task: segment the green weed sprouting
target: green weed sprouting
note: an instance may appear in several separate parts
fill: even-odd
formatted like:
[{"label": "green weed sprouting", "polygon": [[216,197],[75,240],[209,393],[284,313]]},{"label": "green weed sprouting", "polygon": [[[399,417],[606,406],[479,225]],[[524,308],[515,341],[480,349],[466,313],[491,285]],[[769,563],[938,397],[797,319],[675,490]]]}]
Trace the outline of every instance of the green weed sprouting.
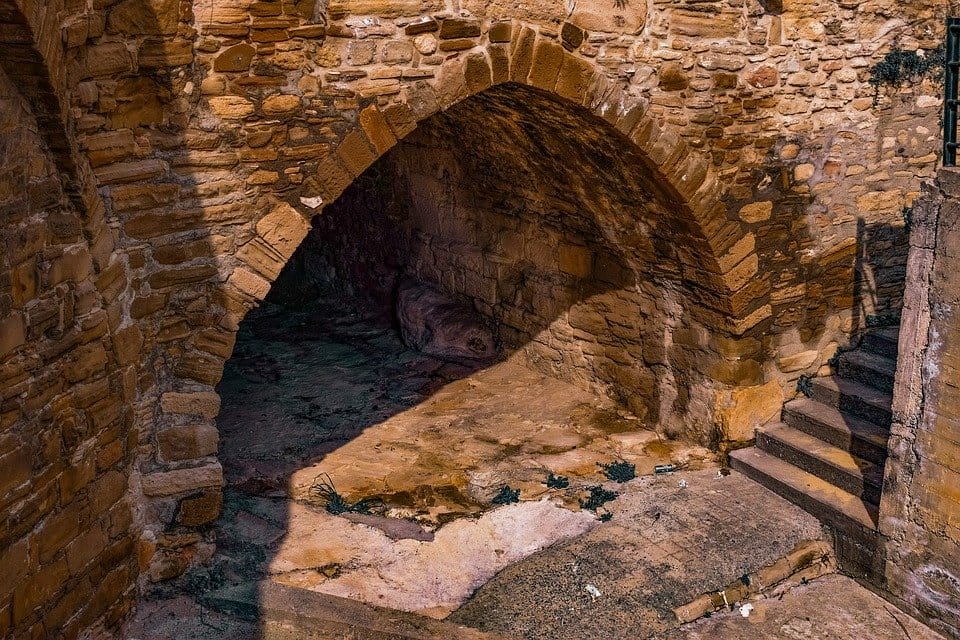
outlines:
[{"label": "green weed sprouting", "polygon": [[546,480],[547,487],[553,489],[566,489],[569,485],[569,481],[568,477],[555,475],[551,471]]},{"label": "green weed sprouting", "polygon": [[520,489],[513,489],[507,485],[504,485],[496,496],[492,500],[492,504],[499,505],[503,505],[515,503],[519,501]]},{"label": "green weed sprouting", "polygon": [[606,503],[616,499],[619,495],[617,492],[604,489],[602,486],[596,485],[588,488],[589,494],[587,498],[580,501],[580,507],[587,510],[596,511]]},{"label": "green weed sprouting", "polygon": [[317,476],[310,488],[310,493],[324,502],[324,507],[327,512],[334,515],[340,515],[344,513],[350,513],[369,514],[372,501],[365,499],[352,503],[346,500],[336,489],[330,476],[324,473]]},{"label": "green weed sprouting", "polygon": [[874,87],[874,106],[878,105],[880,88],[884,86],[898,88],[908,81],[919,81],[925,77],[932,79],[935,83],[942,83],[945,66],[945,48],[942,44],[937,49],[913,51],[906,51],[895,45],[884,57],[884,58],[870,69],[870,75],[869,84]]},{"label": "green weed sprouting", "polygon": [[624,460],[616,460],[609,463],[600,463],[604,475],[611,480],[620,483],[628,482],[636,477],[635,465]]},{"label": "green weed sprouting", "polygon": [[797,382],[797,391],[807,397],[811,397],[813,393],[813,386],[812,381],[814,376],[810,375],[801,375]]}]

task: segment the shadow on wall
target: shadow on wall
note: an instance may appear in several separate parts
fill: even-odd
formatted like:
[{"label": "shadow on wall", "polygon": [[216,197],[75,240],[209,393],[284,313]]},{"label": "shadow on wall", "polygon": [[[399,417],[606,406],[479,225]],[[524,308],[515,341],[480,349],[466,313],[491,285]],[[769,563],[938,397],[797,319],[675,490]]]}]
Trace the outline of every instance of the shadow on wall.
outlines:
[{"label": "shadow on wall", "polygon": [[390,297],[403,279],[427,283],[478,311],[496,330],[499,343],[509,351],[523,349],[540,370],[615,397],[649,423],[696,439],[710,433],[710,426],[685,427],[698,413],[709,414],[709,406],[691,407],[663,390],[675,381],[674,369],[683,369],[691,384],[708,385],[709,341],[671,340],[670,336],[699,326],[688,317],[695,286],[680,277],[685,221],[651,182],[631,146],[607,125],[524,86],[506,85],[479,94],[430,119],[374,165],[319,217],[287,268],[302,276],[296,283],[281,276],[271,296],[303,296],[303,283],[338,275],[355,294],[391,307]]}]

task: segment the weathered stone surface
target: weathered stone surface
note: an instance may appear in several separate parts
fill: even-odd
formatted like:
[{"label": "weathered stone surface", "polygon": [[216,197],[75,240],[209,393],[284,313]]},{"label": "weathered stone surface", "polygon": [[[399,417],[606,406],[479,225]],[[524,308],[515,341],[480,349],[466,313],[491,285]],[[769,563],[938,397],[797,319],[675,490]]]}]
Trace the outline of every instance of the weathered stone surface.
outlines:
[{"label": "weathered stone surface", "polygon": [[611,8],[610,4],[601,0],[582,0],[575,4],[572,14],[569,19],[571,23],[587,31],[610,32],[637,34],[642,30],[646,22],[647,14],[647,5],[646,0],[632,0],[628,2],[618,3]]},{"label": "weathered stone surface", "polygon": [[217,487],[222,485],[223,479],[222,466],[218,463],[211,463],[200,467],[153,473],[142,476],[141,483],[145,496],[168,496],[210,487]]},{"label": "weathered stone surface", "polygon": [[256,110],[252,102],[244,98],[235,96],[222,96],[218,97],[210,98],[209,103],[211,110],[216,116],[226,119],[239,119],[254,114]]},{"label": "weathered stone surface", "polygon": [[187,460],[205,457],[216,453],[219,439],[217,430],[213,425],[200,424],[172,427],[161,430],[158,434],[159,457],[165,461],[176,461]]},{"label": "weathered stone surface", "polygon": [[722,434],[726,440],[733,442],[749,442],[755,438],[755,430],[778,416],[782,408],[784,397],[781,387],[777,381],[772,381],[765,384],[735,390],[726,398],[720,399],[720,408],[717,415]]},{"label": "weathered stone surface", "polygon": [[249,70],[253,56],[255,55],[256,51],[253,47],[245,43],[241,43],[231,47],[220,53],[214,61],[214,71],[221,72],[240,72]]},{"label": "weathered stone surface", "polygon": [[212,419],[219,413],[220,405],[220,397],[214,392],[168,392],[161,395],[160,406],[165,412],[189,415],[196,415]]},{"label": "weathered stone surface", "polygon": [[430,287],[411,281],[400,288],[397,295],[397,314],[404,340],[408,344],[428,354],[453,361],[489,361],[497,356],[497,348],[492,334],[480,316],[460,303],[452,301]]},{"label": "weathered stone surface", "polygon": [[179,0],[124,0],[111,8],[107,18],[107,32],[130,36],[145,35],[170,35],[175,34],[179,23]]},{"label": "weathered stone surface", "polygon": [[[452,275],[446,285],[461,289],[517,341],[548,325],[545,343],[530,343],[545,370],[585,378],[599,370],[638,397],[660,397],[663,403],[627,401],[638,413],[654,405],[707,413],[716,382],[755,379],[760,368],[786,385],[778,353],[822,355],[848,340],[858,318],[898,308],[904,265],[896,234],[922,180],[932,174],[938,155],[938,90],[925,80],[896,90],[881,87],[875,102],[869,71],[895,41],[930,50],[941,40],[942,20],[927,5],[882,1],[861,12],[849,2],[840,5],[781,4],[776,10],[711,3],[464,2],[456,16],[435,0],[317,3],[226,0],[195,7],[171,0],[68,3],[60,8],[22,2],[5,14],[5,37],[0,45],[0,208],[5,212],[0,250],[0,426],[11,437],[44,444],[50,477],[63,478],[62,492],[38,475],[35,488],[22,495],[22,481],[8,485],[0,499],[22,506],[11,517],[26,533],[71,501],[95,501],[115,521],[103,542],[94,522],[90,546],[104,545],[93,560],[73,560],[83,584],[98,583],[103,593],[74,606],[77,589],[24,591],[0,610],[0,635],[75,635],[80,620],[116,620],[127,606],[136,568],[126,565],[130,531],[119,503],[128,468],[160,465],[157,432],[145,416],[156,415],[160,391],[217,379],[218,361],[194,355],[190,341],[209,330],[232,330],[253,301],[263,299],[300,232],[266,240],[258,224],[266,204],[282,200],[310,215],[329,204],[396,141],[412,133],[417,120],[448,110],[421,128],[428,133],[438,119],[460,119],[446,134],[459,142],[476,112],[451,111],[471,94],[490,95],[489,84],[533,83],[570,111],[553,111],[527,96],[506,92],[485,106],[503,125],[465,147],[499,149],[489,167],[509,164],[511,154],[525,157],[521,174],[540,187],[561,173],[523,140],[565,137],[614,165],[585,170],[582,157],[569,153],[572,181],[536,196],[502,195],[512,206],[537,207],[545,228],[578,228],[569,238],[505,225],[499,240],[480,238],[467,229],[448,250],[457,259],[423,264]],[[712,342],[696,331],[771,334],[767,356],[716,366]],[[593,224],[603,239],[583,258],[565,249],[558,284],[549,294],[530,296],[525,265],[558,264],[562,244],[577,246]],[[644,179],[642,194],[610,196],[596,211],[582,194],[615,174],[623,190]],[[654,278],[629,278],[630,270],[596,249],[614,247],[649,268]],[[490,168],[448,181],[476,180],[485,196],[499,198],[503,183]],[[854,299],[855,257],[877,284],[875,299]],[[590,109],[631,136],[640,152],[616,134],[590,128],[590,118],[567,103]],[[169,570],[182,570],[193,557],[194,541],[159,554]],[[683,288],[683,297],[641,295],[630,288],[649,280]],[[718,373],[678,377],[690,388],[648,374],[649,365]],[[594,309],[563,300],[572,277],[597,301]],[[743,234],[733,227],[750,224],[756,251],[738,262]],[[922,36],[906,42],[887,16],[900,15]],[[945,511],[949,496],[929,496],[923,518]],[[597,215],[597,211],[629,210],[630,225]],[[587,344],[577,365],[557,356]],[[56,575],[57,558],[27,575]],[[697,316],[691,327],[675,327],[664,320]],[[626,349],[639,332],[661,337]],[[103,555],[108,578],[89,578]],[[778,338],[794,331],[797,342],[785,350]],[[937,465],[953,453],[937,450]]]}]

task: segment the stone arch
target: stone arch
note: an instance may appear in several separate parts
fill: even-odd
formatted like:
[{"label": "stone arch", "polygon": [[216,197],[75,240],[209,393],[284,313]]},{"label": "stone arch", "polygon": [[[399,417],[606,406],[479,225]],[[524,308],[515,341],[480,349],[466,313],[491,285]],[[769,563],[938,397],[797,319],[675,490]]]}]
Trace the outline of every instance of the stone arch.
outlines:
[{"label": "stone arch", "polygon": [[[229,213],[233,248],[204,247],[204,267],[171,270],[169,282],[157,276],[158,287],[180,285],[171,295],[204,287],[214,305],[204,312],[203,328],[182,339],[174,337],[158,358],[156,396],[143,397],[144,410],[153,414],[152,456],[131,482],[146,497],[146,533],[156,533],[169,524],[184,530],[207,525],[217,517],[223,473],[216,455],[218,434],[213,422],[220,410],[220,399],[213,389],[233,348],[240,321],[267,293],[310,229],[310,220],[341,195],[366,169],[417,128],[418,124],[488,91],[513,85],[532,91],[606,127],[637,156],[637,171],[651,177],[657,198],[684,228],[685,240],[672,264],[678,280],[696,291],[696,300],[683,310],[709,331],[690,332],[690,340],[718,355],[716,364],[697,363],[698,372],[728,389],[750,376],[750,384],[760,383],[760,367],[737,346],[724,350],[712,343],[712,332],[736,339],[769,315],[751,280],[759,265],[752,236],[727,214],[722,181],[710,163],[686,143],[678,131],[659,122],[642,96],[633,95],[596,63],[567,50],[558,39],[520,22],[497,23],[481,29],[481,45],[444,61],[433,78],[406,83],[398,94],[384,100],[347,82],[343,91],[357,98],[358,105],[337,108],[346,118],[330,143],[316,144],[308,165],[315,168],[297,184],[255,184],[243,197],[243,214]],[[194,118],[207,132],[218,127],[236,147],[244,146],[242,131],[302,117],[305,100],[293,87],[264,89],[225,84],[229,92],[214,88]],[[180,547],[156,550],[149,573],[154,580],[182,573],[195,556]],[[212,234],[215,222],[205,227],[202,211],[192,210],[170,220],[174,233]],[[279,175],[303,161],[303,155],[287,161],[282,156],[259,163],[258,171]],[[705,397],[685,406],[703,407],[703,420],[689,429],[714,433],[712,400]],[[154,236],[163,235],[161,218],[144,216]],[[189,443],[171,457],[172,439]],[[171,323],[185,320],[170,310]]]},{"label": "stone arch", "polygon": [[492,25],[487,34],[488,43],[464,56],[446,60],[433,81],[418,81],[406,87],[398,102],[382,106],[373,101],[358,110],[353,125],[320,161],[317,174],[306,180],[301,190],[266,208],[256,222],[256,233],[226,284],[252,304],[266,294],[269,284],[296,249],[307,228],[306,219],[295,211],[306,206],[312,216],[334,200],[365,170],[426,119],[492,87],[515,83],[539,90],[567,104],[584,109],[612,125],[648,161],[642,169],[653,174],[676,215],[687,220],[693,236],[698,241],[697,254],[684,264],[684,279],[698,284],[704,306],[697,309],[715,326],[739,335],[767,315],[757,304],[756,290],[743,291],[759,266],[752,235],[728,217],[720,181],[708,161],[696,153],[676,131],[659,123],[649,112],[644,98],[630,94],[593,62],[566,50],[556,38],[540,34],[536,28],[515,22]]},{"label": "stone arch", "polygon": [[75,207],[89,216],[103,213],[103,206],[99,199],[90,167],[80,154],[72,130],[72,120],[68,117],[66,63],[59,25],[52,17],[57,15],[62,6],[62,2],[51,4],[29,0],[4,0],[0,5],[0,67],[17,85],[29,104],[38,124],[38,132],[49,150],[63,178],[65,193]]}]

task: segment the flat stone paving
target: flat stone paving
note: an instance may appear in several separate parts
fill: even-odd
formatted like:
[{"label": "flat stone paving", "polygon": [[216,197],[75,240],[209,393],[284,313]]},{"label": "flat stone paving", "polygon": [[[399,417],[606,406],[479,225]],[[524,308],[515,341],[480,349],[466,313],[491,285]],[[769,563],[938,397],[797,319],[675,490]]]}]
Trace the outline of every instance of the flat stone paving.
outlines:
[{"label": "flat stone paving", "polygon": [[[642,477],[618,488],[624,494],[609,506],[613,519],[567,543],[556,545],[505,569],[479,589],[449,620],[487,631],[497,631],[529,639],[650,638],[675,625],[672,610],[706,593],[714,592],[785,557],[805,542],[825,539],[818,520],[738,473],[719,477],[716,469]],[[591,594],[588,585],[592,585],[601,595]]]},{"label": "flat stone paving", "polygon": [[751,640],[771,638],[794,640],[944,640],[942,636],[898,609],[848,577],[840,575],[830,575],[792,589],[779,598],[770,598],[753,602],[754,609],[746,619],[737,611],[726,612],[694,622],[660,636],[664,640]]}]

